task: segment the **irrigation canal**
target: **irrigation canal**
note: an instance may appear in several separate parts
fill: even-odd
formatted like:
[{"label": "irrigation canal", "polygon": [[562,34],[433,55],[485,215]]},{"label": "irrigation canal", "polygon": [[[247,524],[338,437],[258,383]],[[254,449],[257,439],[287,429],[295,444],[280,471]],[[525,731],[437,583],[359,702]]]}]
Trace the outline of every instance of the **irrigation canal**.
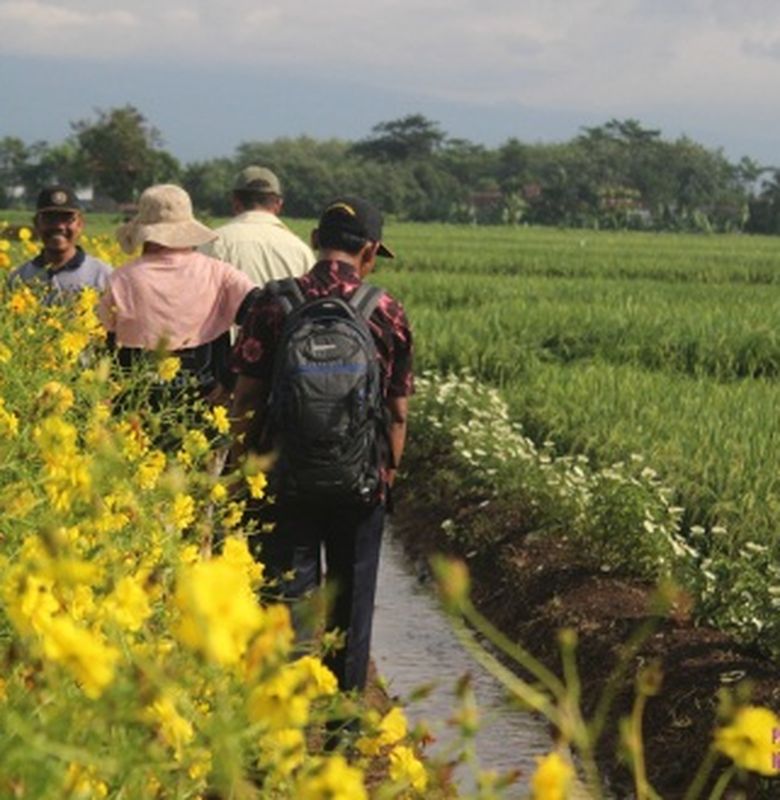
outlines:
[{"label": "irrigation canal", "polygon": [[[481,768],[499,771],[521,770],[523,775],[517,785],[517,791],[507,792],[507,797],[523,797],[527,790],[527,782],[536,765],[534,756],[549,752],[551,740],[544,720],[508,707],[502,685],[474,659],[459,641],[439,606],[430,581],[420,581],[413,566],[405,557],[401,543],[388,527],[383,541],[372,642],[372,654],[380,674],[386,681],[390,694],[405,699],[417,688],[432,683],[436,686],[429,695],[409,706],[406,711],[411,723],[425,719],[437,739],[430,753],[446,753],[456,737],[446,722],[455,708],[454,692],[456,681],[467,672],[471,676],[481,716],[481,726],[475,742]],[[469,771],[459,768],[455,777],[463,790],[469,791],[474,785]]]}]

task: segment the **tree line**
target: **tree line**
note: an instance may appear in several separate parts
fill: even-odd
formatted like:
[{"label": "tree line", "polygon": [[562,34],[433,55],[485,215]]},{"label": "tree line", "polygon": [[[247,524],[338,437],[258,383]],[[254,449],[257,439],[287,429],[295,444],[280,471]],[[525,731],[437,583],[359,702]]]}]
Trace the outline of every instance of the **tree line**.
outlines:
[{"label": "tree line", "polygon": [[559,143],[527,143],[513,137],[494,149],[446,134],[437,123],[418,113],[376,124],[365,138],[355,142],[338,139],[318,140],[307,136],[241,143],[232,155],[184,164],[164,148],[160,132],[132,105],[97,111],[94,118],[71,122],[71,135],[58,145],[40,141],[28,144],[15,137],[0,138],[0,206],[28,205],[40,186],[59,181],[93,189],[97,204],[132,204],[144,187],[157,182],[177,182],[189,191],[198,210],[218,217],[229,213],[229,190],[235,173],[250,162],[270,166],[283,180],[287,215],[313,218],[332,195],[346,191],[369,197],[389,214],[404,220],[491,224],[534,224],[597,228],[780,233],[780,168],[764,166],[747,157],[734,164],[718,149],[708,148],[684,136],[671,141],[634,119],[612,120],[596,127],[585,127],[571,140]]}]

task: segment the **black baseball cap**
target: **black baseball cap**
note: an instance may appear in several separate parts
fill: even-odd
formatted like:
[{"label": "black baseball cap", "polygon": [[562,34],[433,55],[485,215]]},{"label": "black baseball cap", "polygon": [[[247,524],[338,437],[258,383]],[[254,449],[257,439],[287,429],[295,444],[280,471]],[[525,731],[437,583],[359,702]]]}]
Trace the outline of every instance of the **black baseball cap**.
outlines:
[{"label": "black baseball cap", "polygon": [[318,228],[321,237],[345,234],[370,241],[379,243],[377,255],[389,258],[395,258],[394,253],[381,242],[382,236],[383,218],[378,209],[365,199],[354,196],[342,196],[331,201],[324,210],[320,218]]},{"label": "black baseball cap", "polygon": [[74,191],[68,187],[63,185],[54,185],[45,188],[40,191],[37,197],[36,206],[36,212],[55,211],[80,212],[82,207]]}]

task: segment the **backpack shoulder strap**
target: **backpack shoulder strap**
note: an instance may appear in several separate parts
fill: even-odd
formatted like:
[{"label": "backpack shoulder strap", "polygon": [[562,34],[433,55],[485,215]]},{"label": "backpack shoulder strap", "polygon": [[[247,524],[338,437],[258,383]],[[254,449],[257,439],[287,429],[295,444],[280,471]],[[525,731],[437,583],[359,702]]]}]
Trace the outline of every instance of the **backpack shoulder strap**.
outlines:
[{"label": "backpack shoulder strap", "polygon": [[286,278],[279,280],[273,280],[267,283],[265,287],[269,292],[280,304],[286,317],[296,308],[304,304],[305,298],[297,282],[294,278]]},{"label": "backpack shoulder strap", "polygon": [[363,282],[349,299],[348,301],[351,306],[360,313],[364,320],[368,321],[378,304],[383,292],[382,288]]}]

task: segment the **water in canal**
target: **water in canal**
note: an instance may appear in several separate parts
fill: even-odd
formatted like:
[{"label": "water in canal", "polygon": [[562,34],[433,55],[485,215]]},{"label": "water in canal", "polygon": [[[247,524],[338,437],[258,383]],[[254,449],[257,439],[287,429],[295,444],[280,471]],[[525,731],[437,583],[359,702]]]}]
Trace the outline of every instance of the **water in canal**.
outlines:
[{"label": "water in canal", "polygon": [[[445,723],[455,707],[453,692],[457,679],[470,672],[482,721],[476,744],[482,768],[501,771],[521,770],[525,778],[520,780],[515,791],[507,791],[507,797],[525,796],[528,777],[536,766],[534,756],[549,752],[551,740],[544,720],[507,707],[504,690],[499,682],[479,665],[460,643],[439,606],[429,581],[420,581],[409,561],[405,558],[401,544],[388,528],[385,535],[380,566],[372,644],[372,654],[380,674],[386,680],[391,695],[407,698],[414,688],[434,682],[436,687],[430,695],[409,707],[406,712],[412,721],[425,720],[433,730],[438,742],[430,749],[433,754],[455,739]],[[465,791],[473,787],[470,777],[462,772],[456,778]]]}]

